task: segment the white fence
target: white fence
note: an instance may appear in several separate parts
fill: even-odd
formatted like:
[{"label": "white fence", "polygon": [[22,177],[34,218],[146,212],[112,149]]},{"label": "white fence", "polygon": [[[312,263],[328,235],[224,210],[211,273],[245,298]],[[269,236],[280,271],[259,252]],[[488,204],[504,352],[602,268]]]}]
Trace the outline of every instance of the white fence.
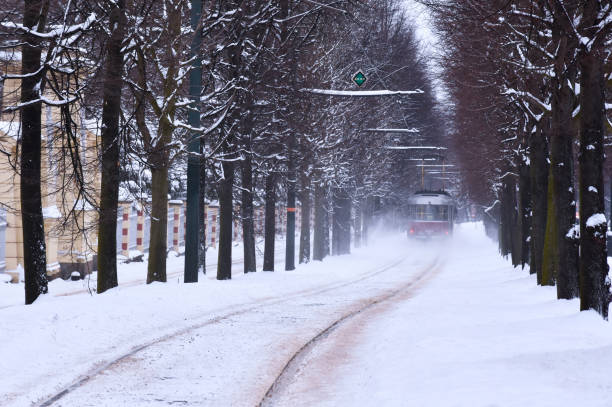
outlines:
[{"label": "white fence", "polygon": [[117,239],[117,252],[120,253],[122,249],[122,230],[123,212],[124,208],[120,206],[118,209],[117,222],[116,241]]},{"label": "white fence", "polygon": [[6,215],[6,210],[0,207],[0,273],[4,272],[6,268],[6,230],[7,226]]},{"label": "white fence", "polygon": [[[148,251],[150,242],[151,219],[149,209],[132,202],[121,202],[118,212],[117,239],[117,249],[118,253],[125,256],[135,255]],[[186,214],[186,207],[184,201],[170,201],[167,216],[167,250],[177,250],[185,244]],[[210,205],[205,208],[206,245],[216,247],[219,236],[219,208],[215,205]],[[265,214],[263,208],[259,207],[254,209],[254,223],[256,235],[263,235],[264,218]],[[276,225],[277,233],[282,234],[286,232],[286,213],[279,207],[276,214]],[[242,238],[242,226],[238,215],[233,224],[233,240],[239,242]],[[296,218],[296,230],[300,228],[299,215],[299,208]],[[239,214],[239,208],[235,209],[234,214]],[[124,216],[127,212],[128,216]]]},{"label": "white fence", "polygon": [[[128,258],[148,252],[150,243],[151,218],[149,209],[134,202],[120,202],[117,213],[117,228],[116,233],[117,245],[116,249],[118,254]],[[170,201],[168,212],[167,237],[167,250],[179,251],[181,246],[185,244],[186,208],[184,201]],[[206,245],[210,247],[216,247],[219,239],[219,208],[215,205],[210,205],[205,208]],[[7,212],[0,207],[0,273],[4,272],[7,266]],[[255,235],[263,236],[264,216],[264,208],[255,208],[254,217]],[[280,207],[277,210],[276,224],[278,233],[284,233],[286,225],[286,215]],[[242,226],[238,216],[233,223],[233,241],[242,241]],[[296,230],[300,228],[299,216],[296,216]],[[238,214],[240,210],[236,209],[233,213]]]},{"label": "white fence", "polygon": [[[142,207],[136,203],[126,202],[121,202],[118,209],[117,236],[117,253],[124,256],[132,256],[141,253],[148,252],[150,243],[151,219],[149,207]],[[167,216],[167,237],[166,241],[168,250],[177,250],[185,244],[186,220],[186,207],[183,201],[170,201]],[[206,243],[210,246],[215,246],[218,241],[219,224],[218,209],[215,205],[206,208],[205,212],[207,216],[206,223],[207,228]],[[242,236],[238,232],[235,236]],[[129,214],[126,219],[125,213]]]}]

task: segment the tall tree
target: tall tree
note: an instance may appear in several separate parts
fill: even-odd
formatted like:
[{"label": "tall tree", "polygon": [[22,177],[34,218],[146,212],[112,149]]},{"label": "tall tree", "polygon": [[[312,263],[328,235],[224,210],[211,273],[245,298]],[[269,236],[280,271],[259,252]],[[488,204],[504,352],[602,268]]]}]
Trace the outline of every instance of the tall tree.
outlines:
[{"label": "tall tree", "polygon": [[574,187],[574,175],[573,144],[575,133],[571,121],[575,100],[572,85],[575,81],[577,72],[575,61],[577,43],[561,21],[570,17],[565,14],[575,15],[572,10],[555,1],[553,7],[552,42],[555,47],[554,62],[554,75],[551,80],[552,108],[550,134],[550,165],[547,234],[544,249],[542,284],[554,284],[556,280],[559,298],[575,298],[578,294],[578,243],[569,231],[574,227],[576,209]]},{"label": "tall tree", "polygon": [[187,79],[191,70],[183,65],[183,61],[188,60],[189,38],[190,30],[185,27],[188,4],[186,0],[177,1],[165,0],[157,7],[151,7],[154,3],[145,2],[141,9],[139,32],[134,37],[129,61],[132,74],[136,79],[130,83],[134,98],[135,116],[140,138],[131,148],[136,154],[131,156],[142,161],[151,171],[151,221],[147,279],[147,284],[155,281],[166,282],[166,273],[169,172],[170,166],[184,148],[180,139],[187,129],[193,130],[184,122],[185,116],[184,108],[189,102],[183,103]]},{"label": "tall tree", "polygon": [[607,319],[610,300],[610,282],[608,275],[606,240],[607,224],[605,214],[603,172],[604,152],[605,86],[604,63],[610,51],[606,47],[606,42],[609,47],[612,30],[612,4],[594,0],[583,1],[580,23],[581,43],[578,57],[580,72],[580,230],[580,310],[594,309]]},{"label": "tall tree", "polygon": [[41,66],[41,56],[42,52],[40,36],[44,31],[49,7],[49,0],[24,0],[23,26],[27,28],[22,37],[21,102],[23,106],[21,112],[21,157],[20,164],[21,178],[20,182],[21,214],[23,232],[25,287],[25,304],[32,304],[40,295],[48,293],[46,270],[46,250],[41,190],[41,108],[42,84],[45,71]]},{"label": "tall tree", "polygon": [[325,187],[322,180],[317,177],[314,183],[314,225],[313,229],[314,234],[313,247],[313,259],[320,261],[324,259],[327,256],[328,252],[326,248],[326,243],[329,233],[329,229],[326,220],[327,209]]},{"label": "tall tree", "polygon": [[548,152],[547,138],[542,131],[542,126],[538,123],[530,132],[528,141],[529,147],[531,199],[532,217],[531,245],[530,250],[531,254],[530,261],[530,273],[536,274],[537,283],[541,283],[542,275],[542,266],[546,224],[548,178],[548,164],[547,160]]},{"label": "tall tree", "polygon": [[222,177],[218,185],[219,205],[220,210],[219,215],[220,222],[218,255],[217,276],[217,280],[224,280],[231,279],[232,247],[232,243],[233,237],[232,233],[233,219],[233,189],[235,173],[234,163],[230,155],[225,155],[226,160],[222,161]]},{"label": "tall tree", "polygon": [[104,79],[101,142],[101,183],[98,231],[97,266],[98,273],[97,290],[100,293],[117,286],[117,244],[116,239],[118,203],[120,176],[120,135],[121,93],[123,81],[123,65],[124,55],[122,49],[126,31],[127,20],[124,0],[108,1],[106,5],[109,12],[109,26],[108,40],[106,46],[106,57]]},{"label": "tall tree", "polygon": [[[302,168],[300,172],[300,190],[299,197],[301,205],[301,216],[299,254],[299,263],[306,263],[310,262],[311,254],[311,225],[311,184],[310,173],[307,168]],[[308,160],[303,159],[302,166],[308,167]]]},{"label": "tall tree", "polygon": [[[243,158],[240,165],[242,190],[241,195],[241,221],[243,229],[243,237],[244,273],[256,272],[255,230],[254,225],[254,193],[255,187],[253,177],[252,142],[251,134],[245,137]],[[252,128],[252,122],[249,114],[249,119],[247,122],[248,128]]]},{"label": "tall tree", "polygon": [[264,248],[263,271],[274,271],[275,244],[276,224],[276,175],[274,172],[270,172],[265,178],[265,208],[264,231]]}]

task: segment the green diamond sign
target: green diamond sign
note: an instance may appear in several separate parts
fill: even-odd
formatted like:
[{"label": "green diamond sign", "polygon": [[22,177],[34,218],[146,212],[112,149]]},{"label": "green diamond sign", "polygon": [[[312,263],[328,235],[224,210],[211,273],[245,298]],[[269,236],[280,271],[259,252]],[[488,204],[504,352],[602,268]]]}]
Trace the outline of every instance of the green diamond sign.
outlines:
[{"label": "green diamond sign", "polygon": [[352,79],[355,84],[360,87],[366,82],[367,82],[367,78],[364,73],[360,70],[353,75]]}]

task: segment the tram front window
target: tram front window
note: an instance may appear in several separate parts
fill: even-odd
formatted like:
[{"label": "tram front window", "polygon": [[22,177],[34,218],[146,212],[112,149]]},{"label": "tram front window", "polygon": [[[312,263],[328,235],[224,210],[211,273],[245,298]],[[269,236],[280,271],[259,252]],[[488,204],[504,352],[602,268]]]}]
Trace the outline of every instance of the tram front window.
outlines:
[{"label": "tram front window", "polygon": [[436,220],[447,221],[448,219],[448,206],[437,206],[438,213],[437,215],[438,219]]},{"label": "tram front window", "polygon": [[449,212],[448,210],[448,206],[442,205],[424,205],[412,205],[409,210],[410,216],[413,220],[422,221],[447,221]]}]

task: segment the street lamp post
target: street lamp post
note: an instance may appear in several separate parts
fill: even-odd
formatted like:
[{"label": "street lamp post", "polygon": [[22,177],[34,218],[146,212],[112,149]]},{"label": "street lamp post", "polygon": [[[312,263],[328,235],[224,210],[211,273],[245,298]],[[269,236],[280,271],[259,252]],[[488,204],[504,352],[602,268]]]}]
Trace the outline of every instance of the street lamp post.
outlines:
[{"label": "street lamp post", "polygon": [[[201,209],[200,194],[200,161],[199,152],[200,148],[199,133],[192,129],[188,146],[187,185],[187,205],[185,241],[185,256],[184,283],[198,282],[199,234],[199,216],[203,216]],[[193,39],[191,45],[190,55],[192,59],[192,65],[189,78],[189,90],[191,102],[188,119],[190,127],[194,129],[200,128],[200,105],[201,81],[202,72],[200,50],[202,41],[200,24],[202,4],[201,0],[191,0],[191,27],[193,31]]]}]

